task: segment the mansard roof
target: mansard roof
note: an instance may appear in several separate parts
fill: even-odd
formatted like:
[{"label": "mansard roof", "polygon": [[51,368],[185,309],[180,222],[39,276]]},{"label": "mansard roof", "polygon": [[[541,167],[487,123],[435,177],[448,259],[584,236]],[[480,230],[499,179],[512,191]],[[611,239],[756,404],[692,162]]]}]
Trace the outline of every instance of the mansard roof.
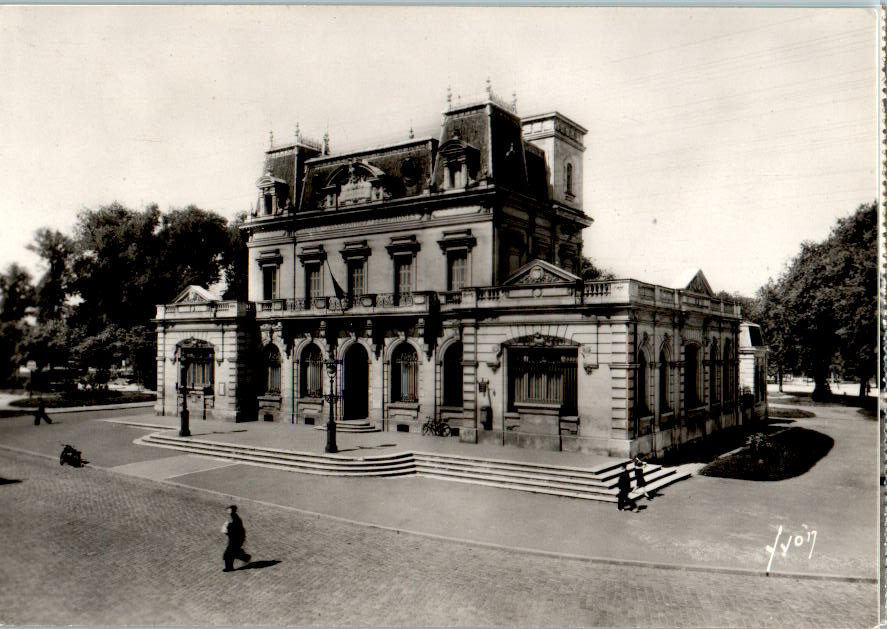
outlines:
[{"label": "mansard roof", "polygon": [[361,180],[374,180],[384,187],[386,200],[420,195],[428,191],[432,166],[437,146],[436,140],[424,138],[382,147],[331,156],[322,156],[307,160],[305,181],[299,210],[303,212],[322,209],[327,195],[331,187],[339,187],[348,183],[353,176]]},{"label": "mansard roof", "polygon": [[536,259],[519,268],[510,276],[505,280],[504,284],[508,285],[570,283],[581,281],[581,278],[566,270],[548,262],[540,259]]},{"label": "mansard roof", "polygon": [[221,301],[221,297],[211,292],[207,289],[197,285],[188,285],[171,303],[175,304],[180,303],[200,303]]}]

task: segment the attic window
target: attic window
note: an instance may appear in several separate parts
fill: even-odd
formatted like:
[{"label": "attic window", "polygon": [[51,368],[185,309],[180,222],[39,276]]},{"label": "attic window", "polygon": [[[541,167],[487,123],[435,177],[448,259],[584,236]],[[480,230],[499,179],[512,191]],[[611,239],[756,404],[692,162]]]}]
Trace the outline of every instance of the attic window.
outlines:
[{"label": "attic window", "polygon": [[264,196],[264,214],[269,215],[273,214],[274,208],[274,201],[273,194],[266,193]]},{"label": "attic window", "polygon": [[567,195],[573,195],[573,166],[571,163],[567,163],[566,167],[565,178],[565,190]]}]

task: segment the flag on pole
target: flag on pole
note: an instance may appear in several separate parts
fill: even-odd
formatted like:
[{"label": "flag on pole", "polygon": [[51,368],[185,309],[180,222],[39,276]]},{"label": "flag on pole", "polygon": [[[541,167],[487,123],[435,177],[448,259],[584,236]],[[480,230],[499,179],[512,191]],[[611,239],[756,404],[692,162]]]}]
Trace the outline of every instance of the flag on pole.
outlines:
[{"label": "flag on pole", "polygon": [[337,299],[342,300],[344,299],[346,295],[345,292],[334,276],[327,260],[327,265],[331,278],[335,295]]}]

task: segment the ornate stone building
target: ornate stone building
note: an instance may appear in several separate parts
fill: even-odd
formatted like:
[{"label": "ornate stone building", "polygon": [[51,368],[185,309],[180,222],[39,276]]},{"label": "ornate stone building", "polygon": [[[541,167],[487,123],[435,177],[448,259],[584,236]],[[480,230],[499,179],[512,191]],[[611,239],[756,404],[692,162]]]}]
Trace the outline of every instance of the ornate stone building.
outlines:
[{"label": "ornate stone building", "polygon": [[330,385],[339,396],[336,413],[338,420],[370,423],[382,430],[416,432],[429,417],[445,419],[460,440],[623,455],[661,451],[739,422],[739,306],[716,298],[701,271],[686,285],[671,289],[634,280],[581,281],[582,231],[592,223],[583,206],[583,157],[586,129],[558,112],[522,118],[492,96],[483,102],[449,107],[443,114],[440,138],[418,138],[345,154],[330,154],[326,137],[321,144],[296,135],[293,142],[268,149],[255,207],[244,228],[249,233],[249,303],[223,302],[194,286],[170,304],[158,307],[158,413],[173,414],[181,403],[177,388],[185,383],[193,419],[201,414],[238,421],[257,420],[318,424],[326,420]]}]

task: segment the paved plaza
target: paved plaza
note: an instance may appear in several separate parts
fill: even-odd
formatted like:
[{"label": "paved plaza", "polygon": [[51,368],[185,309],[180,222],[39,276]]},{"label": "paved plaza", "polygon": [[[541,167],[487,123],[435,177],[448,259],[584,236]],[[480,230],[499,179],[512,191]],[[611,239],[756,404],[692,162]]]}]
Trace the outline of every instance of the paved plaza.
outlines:
[{"label": "paved plaza", "polygon": [[[0,478],[14,481],[0,485],[0,533],[7,542],[0,597],[0,622],[8,624],[381,625],[864,627],[876,624],[876,485],[873,474],[877,425],[849,408],[815,407],[817,417],[796,422],[834,438],[834,449],[806,475],[773,484],[698,477],[668,487],[640,513],[618,513],[612,505],[424,479],[347,479],[309,476],[134,445],[132,441],[148,430],[90,417],[59,414],[54,425],[37,428],[25,417],[0,420]],[[254,564],[228,575],[221,572],[225,505],[239,503]],[[768,558],[763,546],[772,543],[780,524],[786,532],[805,525],[818,531],[812,557],[792,551],[773,560],[773,572],[803,574],[803,578],[762,575]],[[194,428],[224,441],[273,439],[298,426],[195,423]],[[92,463],[82,470],[57,465],[62,442],[75,443]],[[323,431],[286,433],[306,449],[323,443]],[[159,422],[164,418],[130,416],[127,421]],[[342,436],[344,448],[367,436]],[[381,434],[375,438],[398,439],[403,435]]]}]

